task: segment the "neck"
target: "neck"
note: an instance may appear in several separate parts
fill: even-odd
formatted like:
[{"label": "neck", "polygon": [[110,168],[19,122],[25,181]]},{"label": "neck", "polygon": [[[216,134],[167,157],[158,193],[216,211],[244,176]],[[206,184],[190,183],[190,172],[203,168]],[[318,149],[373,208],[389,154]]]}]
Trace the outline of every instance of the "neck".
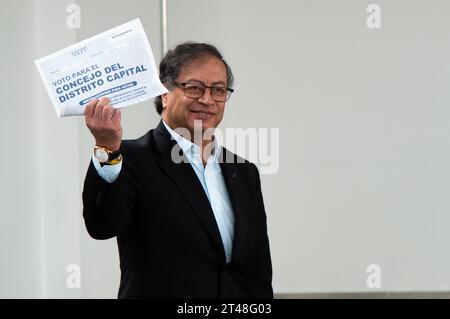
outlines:
[{"label": "neck", "polygon": [[209,136],[205,136],[204,132],[198,133],[191,132],[191,142],[199,146],[203,164],[205,166],[208,159],[211,155],[212,147],[214,146],[213,139],[214,141],[214,137],[213,135]]},{"label": "neck", "polygon": [[[213,142],[215,137],[213,136],[214,130],[208,130],[206,135],[204,130],[200,127],[201,128],[197,127],[193,129],[189,129],[190,141],[195,144],[200,148],[200,152],[202,159],[203,165],[205,166],[208,159],[211,155],[212,147],[214,146]],[[176,131],[180,127],[178,127],[169,121],[163,116],[164,121],[172,130]]]}]

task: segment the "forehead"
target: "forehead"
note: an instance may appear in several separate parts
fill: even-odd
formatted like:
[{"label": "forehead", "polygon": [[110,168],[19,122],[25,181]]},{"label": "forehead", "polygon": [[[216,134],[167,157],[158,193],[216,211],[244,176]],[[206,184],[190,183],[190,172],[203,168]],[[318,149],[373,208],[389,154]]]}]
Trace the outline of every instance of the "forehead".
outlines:
[{"label": "forehead", "polygon": [[226,83],[227,81],[227,76],[226,69],[224,64],[221,60],[214,56],[207,55],[205,56],[201,56],[191,62],[182,68],[178,77],[179,80],[184,81],[195,80],[203,82],[206,84],[221,82]]}]

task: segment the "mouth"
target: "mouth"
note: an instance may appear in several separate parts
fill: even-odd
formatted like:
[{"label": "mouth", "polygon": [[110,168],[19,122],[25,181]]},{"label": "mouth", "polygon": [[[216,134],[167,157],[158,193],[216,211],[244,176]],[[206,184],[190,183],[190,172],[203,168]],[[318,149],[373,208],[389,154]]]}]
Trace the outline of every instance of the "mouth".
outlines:
[{"label": "mouth", "polygon": [[212,112],[198,111],[190,110],[190,112],[194,114],[195,117],[201,119],[205,120],[209,119],[214,116],[216,115],[216,114]]},{"label": "mouth", "polygon": [[217,115],[213,112],[207,111],[203,111],[189,110],[193,113],[195,113],[205,115],[203,114],[212,115]]}]

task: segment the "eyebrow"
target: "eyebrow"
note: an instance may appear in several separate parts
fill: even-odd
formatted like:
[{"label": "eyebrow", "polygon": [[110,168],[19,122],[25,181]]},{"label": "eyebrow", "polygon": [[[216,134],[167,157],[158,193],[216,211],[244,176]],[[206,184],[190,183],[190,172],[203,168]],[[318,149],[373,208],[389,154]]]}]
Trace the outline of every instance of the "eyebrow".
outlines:
[{"label": "eyebrow", "polygon": [[[205,85],[205,83],[199,80],[193,79],[189,79],[185,81],[186,83],[189,82],[195,82],[200,83],[204,85]],[[213,86],[219,84],[223,84],[221,85],[226,86],[226,83],[222,81],[216,81],[218,82],[213,82],[211,85]]]}]

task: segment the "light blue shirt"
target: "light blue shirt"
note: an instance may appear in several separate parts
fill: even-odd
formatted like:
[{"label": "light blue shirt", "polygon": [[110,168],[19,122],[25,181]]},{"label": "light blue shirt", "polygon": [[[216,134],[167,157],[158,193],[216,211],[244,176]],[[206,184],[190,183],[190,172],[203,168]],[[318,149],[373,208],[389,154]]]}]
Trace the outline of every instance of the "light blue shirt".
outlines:
[{"label": "light blue shirt", "polygon": [[[214,139],[214,152],[208,159],[204,167],[200,154],[200,147],[176,133],[163,120],[163,123],[172,137],[178,144],[186,156],[200,181],[211,205],[219,230],[224,248],[227,263],[231,261],[234,232],[235,219],[231,203],[218,160],[220,154],[222,149]],[[116,165],[106,165],[102,167],[96,158],[92,156],[93,163],[99,175],[106,181],[110,183],[114,182],[117,178],[120,172],[122,166],[122,162]]]}]

